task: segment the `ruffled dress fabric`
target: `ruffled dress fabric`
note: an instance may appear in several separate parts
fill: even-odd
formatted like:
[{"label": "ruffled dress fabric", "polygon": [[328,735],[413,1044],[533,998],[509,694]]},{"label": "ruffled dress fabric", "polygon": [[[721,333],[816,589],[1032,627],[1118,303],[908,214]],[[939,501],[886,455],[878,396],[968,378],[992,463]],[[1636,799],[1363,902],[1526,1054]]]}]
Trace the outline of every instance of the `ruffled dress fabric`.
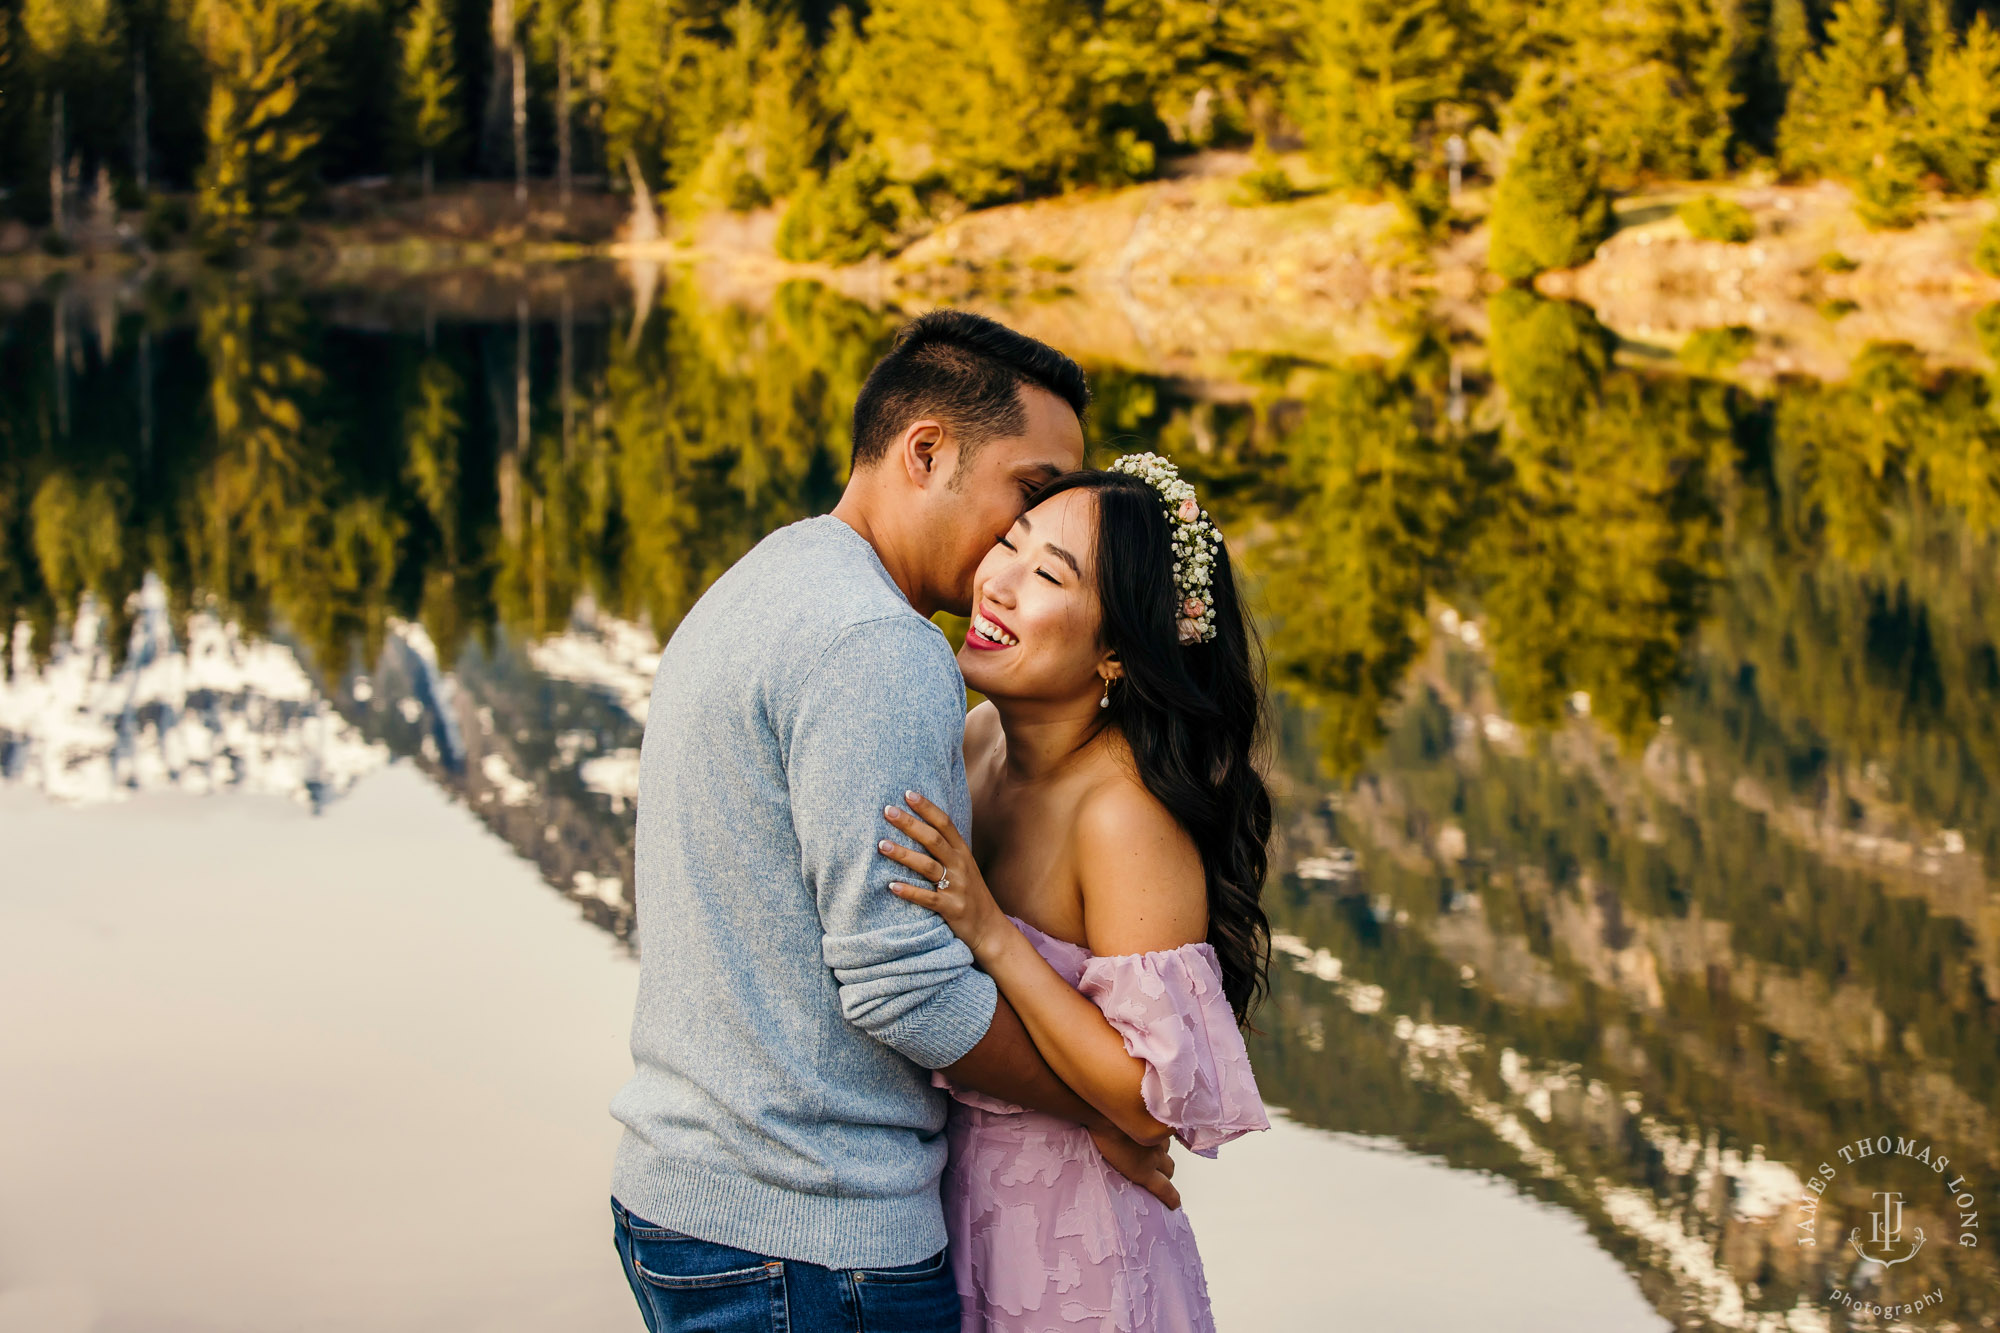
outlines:
[{"label": "ruffled dress fabric", "polygon": [[[966,1333],[1214,1333],[1208,1293],[1194,1234],[1183,1211],[1171,1211],[1107,1165],[1087,1132],[1071,1123],[951,1085],[939,1075],[935,1081],[955,1098],[948,1124],[950,1155],[943,1182],[943,1202]],[[1269,1124],[1257,1091],[1245,1046],[1225,996],[1215,953],[1205,942],[1148,954],[1100,957],[1016,920],[1016,925],[1054,969],[1102,1010],[1133,1056],[1145,1062],[1141,1091],[1147,1110],[1191,1150],[1212,1158],[1221,1145]]]}]

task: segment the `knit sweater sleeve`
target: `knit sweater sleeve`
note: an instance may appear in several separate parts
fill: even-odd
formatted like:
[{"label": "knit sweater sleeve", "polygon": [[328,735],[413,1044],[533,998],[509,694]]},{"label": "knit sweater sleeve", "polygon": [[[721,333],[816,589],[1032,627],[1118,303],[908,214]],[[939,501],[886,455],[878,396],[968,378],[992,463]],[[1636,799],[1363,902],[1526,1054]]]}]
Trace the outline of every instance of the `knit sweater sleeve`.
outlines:
[{"label": "knit sweater sleeve", "polygon": [[888,892],[890,879],[909,873],[879,854],[878,839],[899,835],[883,820],[883,811],[913,789],[944,806],[965,829],[970,823],[962,754],[964,687],[948,644],[934,626],[907,613],[854,625],[836,635],[803,684],[788,733],[785,762],[804,878],[816,901],[823,931],[822,954],[837,983],[845,1020],[923,1067],[937,1069],[956,1062],[986,1035],[998,992],[941,918]]}]

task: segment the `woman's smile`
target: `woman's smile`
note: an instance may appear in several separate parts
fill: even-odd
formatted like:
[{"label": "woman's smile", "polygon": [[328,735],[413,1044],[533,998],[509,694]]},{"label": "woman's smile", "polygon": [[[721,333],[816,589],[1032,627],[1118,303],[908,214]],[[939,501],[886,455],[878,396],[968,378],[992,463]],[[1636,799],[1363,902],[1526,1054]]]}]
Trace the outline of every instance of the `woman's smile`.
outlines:
[{"label": "woman's smile", "polygon": [[984,651],[994,651],[1018,645],[1019,640],[1006,626],[982,608],[975,611],[967,638],[967,646]]}]

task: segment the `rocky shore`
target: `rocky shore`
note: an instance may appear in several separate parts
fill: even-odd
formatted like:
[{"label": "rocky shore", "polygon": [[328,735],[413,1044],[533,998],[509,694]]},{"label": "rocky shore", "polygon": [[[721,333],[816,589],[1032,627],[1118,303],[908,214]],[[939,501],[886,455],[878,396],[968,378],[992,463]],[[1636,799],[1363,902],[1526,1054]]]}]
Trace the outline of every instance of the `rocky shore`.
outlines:
[{"label": "rocky shore", "polygon": [[1971,261],[1980,233],[1995,211],[1989,201],[1933,202],[1918,225],[1902,231],[1870,231],[1858,221],[1844,187],[1824,183],[1800,187],[1764,186],[1715,191],[1745,206],[1757,225],[1753,239],[1739,244],[1697,239],[1674,213],[1675,204],[1704,191],[1685,189],[1624,202],[1620,230],[1604,243],[1590,263],[1569,272],[1544,274],[1536,285],[1543,293],[1588,304],[1605,325],[1635,344],[1677,349],[1702,329],[1747,329],[1734,372],[1752,380],[1794,374],[1838,379],[1859,350],[1874,342],[1905,342],[1941,364],[1984,365],[1988,359],[1973,328],[1977,312],[2000,299],[2000,282],[1978,270]]},{"label": "rocky shore", "polygon": [[[1245,204],[1233,171],[1249,164],[1221,161],[1181,178],[984,210],[951,220],[889,259],[841,269],[786,264],[774,255],[775,216],[714,220],[659,244],[616,247],[630,259],[694,265],[718,288],[810,275],[874,302],[915,309],[946,302],[990,309],[1093,358],[1201,380],[1229,379],[1243,352],[1319,359],[1393,354],[1413,320],[1425,316],[1475,340],[1485,337],[1484,297],[1501,284],[1485,267],[1484,195],[1468,190],[1460,226],[1435,243],[1416,236],[1393,205],[1315,192],[1284,203]],[[1617,201],[1618,229],[1581,268],[1541,275],[1538,291],[1589,306],[1635,358],[1672,358],[1705,330],[1730,330],[1727,358],[1697,357],[1703,370],[1759,383],[1790,374],[1837,380],[1870,343],[1906,342],[1940,365],[1988,366],[1974,316],[2000,299],[2000,282],[1975,267],[1972,254],[1995,205],[1986,201],[1933,201],[1917,226],[1872,232],[1858,220],[1845,187],[1824,182],[1797,186],[1762,183],[1667,186]],[[1697,239],[1677,214],[1678,205],[1704,193],[1734,199],[1755,221],[1753,238],[1736,244]]]}]

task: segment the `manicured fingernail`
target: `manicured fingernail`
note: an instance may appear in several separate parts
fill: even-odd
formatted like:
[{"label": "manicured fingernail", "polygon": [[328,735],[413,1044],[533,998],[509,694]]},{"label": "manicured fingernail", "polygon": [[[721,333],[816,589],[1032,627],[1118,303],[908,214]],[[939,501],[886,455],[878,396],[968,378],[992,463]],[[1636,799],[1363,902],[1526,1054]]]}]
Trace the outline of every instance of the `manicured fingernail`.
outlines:
[{"label": "manicured fingernail", "polygon": [[909,790],[906,794],[906,799],[912,802],[922,801],[924,798],[917,792]]},{"label": "manicured fingernail", "polygon": [[901,812],[895,807],[891,806],[885,806],[884,809],[885,816],[892,819],[896,818]]},{"label": "manicured fingernail", "polygon": [[878,843],[879,850],[886,852],[890,851],[894,844],[887,840],[880,840]]}]

